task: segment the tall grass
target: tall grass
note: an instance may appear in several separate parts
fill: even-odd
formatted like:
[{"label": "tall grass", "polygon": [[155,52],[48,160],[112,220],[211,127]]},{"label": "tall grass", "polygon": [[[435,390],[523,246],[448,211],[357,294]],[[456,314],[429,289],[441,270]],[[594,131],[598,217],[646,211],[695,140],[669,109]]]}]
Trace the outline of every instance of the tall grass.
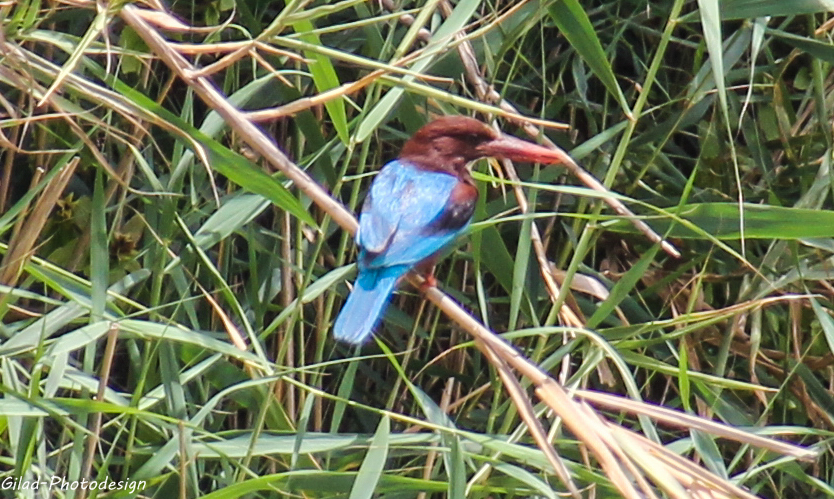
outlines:
[{"label": "tall grass", "polygon": [[[167,12],[81,1],[50,2],[0,2],[0,318],[0,455],[2,479],[146,481],[141,490],[17,490],[21,497],[336,497],[558,497],[635,497],[634,490],[663,497],[824,497],[834,495],[832,458],[834,330],[831,278],[833,245],[831,16],[812,1],[602,2],[336,2],[173,2]],[[474,165],[481,193],[472,230],[435,270],[442,289],[488,328],[505,336],[529,363],[558,381],[578,399],[569,402],[600,435],[629,479],[626,486],[554,402],[554,387],[477,349],[466,328],[403,284],[373,341],[357,350],[333,342],[328,331],[355,275],[351,218],[331,198],[357,213],[373,174],[396,154],[405,139],[435,115],[466,114],[497,121],[511,134],[527,134],[514,113],[536,120],[538,134],[565,149],[611,192],[593,190],[563,169],[517,164],[519,182],[492,160]],[[701,424],[684,413],[804,446],[820,454],[810,463]],[[620,200],[683,253],[670,257],[605,202]],[[266,156],[257,139],[263,130],[293,162]],[[537,420],[558,453],[558,467],[536,433]],[[460,56],[470,46],[481,81]],[[664,416],[627,398],[676,410]],[[516,192],[522,192],[530,208],[521,211]]]}]

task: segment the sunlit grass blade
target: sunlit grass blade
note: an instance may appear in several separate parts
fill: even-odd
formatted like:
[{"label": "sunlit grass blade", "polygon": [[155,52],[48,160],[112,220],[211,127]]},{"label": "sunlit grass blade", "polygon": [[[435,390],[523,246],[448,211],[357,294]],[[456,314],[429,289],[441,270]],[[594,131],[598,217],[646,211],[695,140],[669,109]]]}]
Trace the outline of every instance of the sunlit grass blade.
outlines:
[{"label": "sunlit grass blade", "polygon": [[830,0],[723,0],[721,4],[720,14],[723,20],[758,18],[772,16],[792,16],[828,12],[834,9],[834,3]]},{"label": "sunlit grass blade", "polygon": [[[745,220],[744,236],[751,239],[803,239],[828,238],[832,236],[834,220],[834,211],[796,208],[776,206],[744,204],[743,208]],[[729,203],[703,203],[682,206],[676,215],[692,224],[692,228],[660,219],[650,222],[662,233],[667,233],[669,237],[702,239],[708,236],[721,240],[731,240],[740,238],[740,212],[737,204]],[[610,228],[631,232],[624,222],[618,222]]]}]

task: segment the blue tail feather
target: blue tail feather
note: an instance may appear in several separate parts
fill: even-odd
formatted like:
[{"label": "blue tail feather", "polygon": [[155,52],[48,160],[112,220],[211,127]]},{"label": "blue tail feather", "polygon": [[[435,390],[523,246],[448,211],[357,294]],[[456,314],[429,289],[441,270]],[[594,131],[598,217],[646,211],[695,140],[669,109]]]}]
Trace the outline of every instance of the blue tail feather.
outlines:
[{"label": "blue tail feather", "polygon": [[409,269],[406,265],[372,269],[362,269],[354,284],[354,287],[335,322],[333,330],[334,338],[339,341],[355,344],[360,344],[366,341],[372,332],[374,326],[378,323],[390,296],[393,292],[399,278]]}]

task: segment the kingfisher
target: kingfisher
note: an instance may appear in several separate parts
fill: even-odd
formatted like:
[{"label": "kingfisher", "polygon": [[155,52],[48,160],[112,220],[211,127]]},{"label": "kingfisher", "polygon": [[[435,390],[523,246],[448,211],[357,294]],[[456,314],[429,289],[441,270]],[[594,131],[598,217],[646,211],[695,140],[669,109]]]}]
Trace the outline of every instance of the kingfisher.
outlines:
[{"label": "kingfisher", "polygon": [[[568,158],[562,151],[543,147],[499,132],[477,119],[461,116],[449,116],[436,119],[419,129],[404,145],[398,158],[386,164],[373,181],[362,208],[355,240],[359,248],[357,279],[334,324],[334,339],[351,344],[362,344],[370,337],[400,279],[412,268],[431,268],[436,257],[466,231],[473,217],[478,194],[470,169],[472,162],[483,157],[503,158],[515,161],[553,164],[566,162]],[[434,286],[434,278],[429,274],[426,282]]]}]

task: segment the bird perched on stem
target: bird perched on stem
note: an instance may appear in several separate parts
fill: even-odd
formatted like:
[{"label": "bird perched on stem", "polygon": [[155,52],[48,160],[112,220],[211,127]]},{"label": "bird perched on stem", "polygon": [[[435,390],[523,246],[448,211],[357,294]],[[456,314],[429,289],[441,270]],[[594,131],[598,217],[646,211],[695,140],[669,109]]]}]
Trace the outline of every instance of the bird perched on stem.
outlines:
[{"label": "bird perched on stem", "polygon": [[[450,116],[437,119],[419,129],[406,143],[397,159],[386,164],[374,180],[362,208],[356,240],[360,249],[358,263],[359,273],[352,290],[334,325],[334,337],[343,342],[359,344],[368,339],[399,279],[415,266],[433,263],[434,257],[466,230],[472,219],[478,194],[468,166],[475,160],[485,157],[496,157],[525,162],[562,163],[568,159],[563,152],[543,147],[499,132],[476,119],[460,116]],[[434,280],[429,275],[428,282],[433,286]]]}]

